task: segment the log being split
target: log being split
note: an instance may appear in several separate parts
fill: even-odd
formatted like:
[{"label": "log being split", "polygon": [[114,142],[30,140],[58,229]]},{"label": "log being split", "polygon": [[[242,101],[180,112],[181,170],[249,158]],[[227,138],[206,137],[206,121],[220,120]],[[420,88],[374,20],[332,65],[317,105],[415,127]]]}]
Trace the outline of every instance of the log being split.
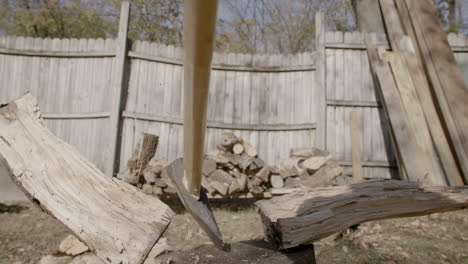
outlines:
[{"label": "log being split", "polygon": [[319,188],[302,190],[293,194],[257,202],[264,224],[266,235],[282,249],[292,248],[304,244],[308,244],[363,222],[392,218],[418,216],[441,212],[463,209],[468,207],[468,186],[460,187],[422,187],[418,184],[392,180],[361,183],[347,186]]},{"label": "log being split", "polygon": [[102,172],[75,149],[54,136],[45,126],[35,98],[29,93],[11,103],[0,107],[0,159],[6,164],[15,183],[42,209],[59,220],[78,236],[104,263],[138,264],[143,262],[170,222],[173,212],[157,198],[146,195],[132,186],[115,179],[106,178]]}]

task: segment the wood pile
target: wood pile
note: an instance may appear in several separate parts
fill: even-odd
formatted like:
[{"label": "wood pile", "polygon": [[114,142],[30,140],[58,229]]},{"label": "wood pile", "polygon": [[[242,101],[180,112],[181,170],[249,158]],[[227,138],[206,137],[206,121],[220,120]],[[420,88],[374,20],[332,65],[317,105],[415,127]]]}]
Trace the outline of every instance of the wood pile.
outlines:
[{"label": "wood pile", "polygon": [[[258,155],[256,149],[243,139],[231,133],[225,133],[220,144],[215,151],[207,153],[204,158],[202,184],[210,198],[246,198],[263,197],[268,198],[274,195],[280,195],[293,192],[304,187],[310,187],[327,186],[336,184],[336,178],[343,174],[343,168],[334,161],[329,153],[315,148],[291,149],[290,158],[277,165],[268,165]],[[176,193],[170,180],[167,176],[166,168],[170,162],[163,160],[151,160],[143,167],[139,165],[139,156],[144,150],[151,148],[138,146],[128,162],[126,171],[118,174],[118,178],[139,188],[147,194],[165,197],[174,197]],[[144,143],[153,141],[144,139]]]},{"label": "wood pile", "polygon": [[456,62],[432,1],[428,0],[415,1],[405,0],[379,0],[391,49],[391,53],[384,47],[374,46],[375,40],[370,35],[366,40],[367,49],[372,73],[381,102],[389,124],[392,142],[396,155],[401,178],[427,185],[442,185],[459,186],[468,183],[468,104],[468,91],[465,86],[462,74]]}]

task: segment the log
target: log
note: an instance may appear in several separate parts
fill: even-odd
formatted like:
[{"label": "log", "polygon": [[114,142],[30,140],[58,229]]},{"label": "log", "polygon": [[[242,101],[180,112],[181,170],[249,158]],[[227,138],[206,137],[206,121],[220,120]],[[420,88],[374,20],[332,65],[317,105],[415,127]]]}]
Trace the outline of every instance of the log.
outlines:
[{"label": "log", "polygon": [[244,152],[250,157],[256,157],[258,154],[256,149],[252,147],[249,143],[245,142],[243,142]]},{"label": "log", "polygon": [[132,186],[119,180],[106,177],[98,168],[79,153],[76,149],[57,138],[46,128],[35,98],[29,93],[15,101],[0,107],[0,158],[8,168],[10,176],[29,198],[43,210],[63,223],[105,263],[115,263],[138,264],[143,262],[168,225],[174,213],[166,205],[156,198],[146,195]]},{"label": "log", "polygon": [[238,143],[236,143],[233,147],[233,153],[237,155],[241,155],[244,151],[244,148],[242,144]]},{"label": "log", "polygon": [[292,248],[304,244],[309,244],[360,223],[377,220],[392,218],[419,216],[433,213],[464,209],[468,207],[468,186],[460,187],[448,187],[444,186],[422,187],[416,183],[392,180],[383,180],[350,185],[310,189],[301,189],[294,193],[269,200],[258,201],[256,204],[262,217],[266,234],[271,241],[275,241],[281,249]]}]

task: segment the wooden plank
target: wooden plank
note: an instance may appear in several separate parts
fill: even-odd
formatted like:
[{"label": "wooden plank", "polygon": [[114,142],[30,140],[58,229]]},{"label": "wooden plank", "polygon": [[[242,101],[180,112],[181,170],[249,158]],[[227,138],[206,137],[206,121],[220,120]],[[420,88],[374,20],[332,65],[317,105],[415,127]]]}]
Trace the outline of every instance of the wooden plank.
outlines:
[{"label": "wooden plank", "polygon": [[451,146],[455,151],[458,164],[461,168],[466,182],[468,182],[468,107],[466,103],[468,100],[468,91],[465,86],[462,74],[448,43],[446,35],[437,16],[437,12],[433,2],[428,0],[414,1],[406,0],[406,5],[410,14],[410,20],[414,29],[416,38],[413,42],[417,43],[429,78],[431,83],[431,87],[443,122],[447,128],[448,135],[450,136]]},{"label": "wooden plank", "polygon": [[[349,43],[335,42],[331,42],[329,43],[325,43],[325,48],[329,49],[333,49],[348,50],[348,49],[355,50],[366,50],[366,47],[364,43]],[[381,45],[384,46],[388,51],[390,48],[387,43],[383,42],[377,42],[378,45]]]},{"label": "wooden plank", "polygon": [[351,139],[352,145],[351,144],[352,150],[352,158],[353,178],[354,182],[358,182],[363,180],[364,176],[362,164],[361,145],[361,135],[357,113],[355,111],[351,111],[349,116],[350,128]]},{"label": "wooden plank", "polygon": [[[394,65],[392,69],[406,75],[407,81],[401,81],[399,87],[403,87],[410,88],[409,93],[404,93],[413,98],[404,97],[410,100],[406,102],[407,107],[415,108],[412,116],[414,121],[418,123],[416,130],[418,133],[418,138],[420,145],[431,158],[434,170],[437,174],[444,175],[450,185],[454,186],[463,185],[463,180],[444,132],[443,128],[432,99],[430,88],[421,63],[418,59],[418,54],[415,49],[410,37],[404,36],[405,32],[411,36],[415,34],[411,26],[405,3],[401,0],[394,1],[380,0],[383,8],[387,11],[383,14],[390,36],[390,41],[394,50],[403,52],[397,56],[402,58],[400,65]],[[393,60],[394,64],[399,62]],[[397,6],[400,9],[398,14]],[[403,67],[401,63],[405,64]]]},{"label": "wooden plank", "polygon": [[116,57],[116,69],[113,69],[112,86],[112,103],[110,126],[111,131],[109,139],[110,141],[110,157],[106,166],[106,175],[109,177],[113,177],[118,170],[120,154],[120,138],[122,131],[122,124],[121,113],[125,104],[122,99],[127,97],[125,96],[127,84],[125,82],[126,78],[127,60],[128,46],[127,48],[128,40],[127,38],[130,12],[130,4],[129,0],[121,0],[121,6],[120,21],[119,26]]},{"label": "wooden plank", "polygon": [[[318,69],[315,64],[298,65],[288,66],[274,66],[276,65],[269,66],[247,65],[225,64],[213,63],[211,67],[212,70],[224,71],[247,72],[273,72],[286,72],[309,71],[314,71]],[[141,52],[132,51],[128,53],[130,58],[136,59],[156,62],[181,66],[184,64],[181,60],[166,58],[159,56],[148,54]],[[219,56],[226,55],[224,54],[218,55]]]},{"label": "wooden plank", "polygon": [[315,19],[316,37],[315,39],[317,56],[316,63],[317,67],[315,83],[316,89],[315,98],[314,102],[317,116],[317,129],[315,132],[315,147],[322,149],[326,149],[326,120],[327,116],[326,105],[326,81],[325,77],[326,71],[325,48],[325,22],[323,13],[317,13]]},{"label": "wooden plank", "polygon": [[392,180],[375,181],[344,186],[326,187],[299,191],[291,194],[257,202],[266,232],[269,241],[276,242],[281,249],[293,248],[300,245],[309,244],[355,225],[365,222],[393,218],[420,216],[438,212],[443,212],[455,210],[462,210],[468,206],[468,186],[460,187],[450,187],[438,186],[424,187],[418,184]]},{"label": "wooden plank", "polygon": [[118,180],[104,177],[97,167],[80,154],[77,150],[56,137],[45,127],[38,108],[37,102],[32,95],[27,94],[17,100],[0,108],[0,158],[6,165],[13,180],[41,209],[59,220],[75,234],[105,263],[143,263],[152,248],[162,235],[174,214],[167,206],[156,198],[144,194],[133,187]]},{"label": "wooden plank", "polygon": [[330,106],[349,107],[365,107],[376,108],[381,107],[381,104],[379,102],[369,101],[348,100],[332,100],[328,99],[327,101],[327,105]]},{"label": "wooden plank", "polygon": [[406,172],[410,180],[424,184],[429,184],[431,176],[430,163],[416,142],[417,142],[416,136],[410,129],[410,124],[405,113],[398,90],[389,65],[379,60],[376,47],[368,42],[368,52],[373,72],[375,73],[375,77],[378,84],[377,87],[381,96],[381,100],[393,132],[395,136],[396,149],[401,155],[401,160],[399,160],[399,164],[403,165]]},{"label": "wooden plank", "polygon": [[[6,48],[0,47],[0,54],[9,55],[21,56],[36,57],[44,57],[67,58],[96,58],[115,57],[116,55],[114,51],[59,51],[43,50],[21,49],[19,47],[11,48]],[[65,41],[65,39],[61,41]]]}]

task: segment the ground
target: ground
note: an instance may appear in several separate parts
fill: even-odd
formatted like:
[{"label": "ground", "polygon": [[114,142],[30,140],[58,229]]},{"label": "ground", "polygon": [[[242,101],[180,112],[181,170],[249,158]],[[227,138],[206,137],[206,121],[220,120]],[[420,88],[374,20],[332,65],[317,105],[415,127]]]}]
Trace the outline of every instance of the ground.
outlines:
[{"label": "ground", "polygon": [[[396,219],[366,223],[333,237],[325,239],[315,244],[317,263],[324,263],[468,263],[468,210],[414,218]],[[36,263],[41,256],[55,253],[59,242],[70,232],[61,224],[44,213],[28,202],[0,204],[0,264],[23,264]],[[233,205],[215,204],[215,213],[223,234],[228,241],[240,241],[258,239],[263,238],[262,225],[254,207],[249,204]],[[203,232],[198,229],[194,221],[177,206],[173,206],[178,213],[165,235],[173,250],[187,250],[205,244],[209,244],[209,240]],[[208,257],[201,254],[200,258]]]}]

